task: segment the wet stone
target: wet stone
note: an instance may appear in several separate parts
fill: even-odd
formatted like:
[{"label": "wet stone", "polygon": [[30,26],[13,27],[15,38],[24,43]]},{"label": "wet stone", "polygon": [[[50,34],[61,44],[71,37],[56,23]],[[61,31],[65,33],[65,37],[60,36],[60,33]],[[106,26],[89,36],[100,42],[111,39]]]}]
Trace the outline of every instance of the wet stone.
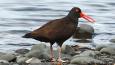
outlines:
[{"label": "wet stone", "polygon": [[29,52],[29,50],[27,49],[19,49],[15,51],[16,53],[21,54],[25,54]]},{"label": "wet stone", "polygon": [[62,53],[71,55],[75,55],[76,54],[74,49],[69,45],[66,45],[62,47]]},{"label": "wet stone", "polygon": [[27,63],[42,63],[40,62],[42,61],[37,58],[33,57],[25,61]]},{"label": "wet stone", "polygon": [[111,55],[115,54],[115,47],[114,46],[110,46],[105,48],[104,48],[99,51],[102,53],[106,53]]},{"label": "wet stone", "polygon": [[98,63],[103,64],[104,62],[100,60],[95,59],[91,57],[84,57],[80,56],[82,57],[77,57],[72,59],[71,62],[71,64],[83,64],[94,63]]},{"label": "wet stone", "polygon": [[18,56],[16,60],[17,63],[26,63],[24,62],[30,58],[23,56]]},{"label": "wet stone", "polygon": [[73,38],[78,39],[92,39],[93,37],[94,32],[94,28],[91,26],[87,24],[80,24],[79,27],[77,27],[76,31],[73,36]]},{"label": "wet stone", "polygon": [[0,58],[0,60],[12,61],[16,59],[16,55],[14,54],[4,54],[6,55],[2,55]]}]

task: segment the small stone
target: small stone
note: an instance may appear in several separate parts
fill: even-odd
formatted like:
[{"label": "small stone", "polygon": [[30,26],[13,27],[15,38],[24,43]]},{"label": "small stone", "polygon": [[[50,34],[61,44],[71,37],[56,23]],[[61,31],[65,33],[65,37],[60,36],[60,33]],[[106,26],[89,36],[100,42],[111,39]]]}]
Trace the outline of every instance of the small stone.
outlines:
[{"label": "small stone", "polygon": [[7,53],[0,52],[0,56],[5,55]]},{"label": "small stone", "polygon": [[69,45],[65,45],[65,47],[63,44],[62,49],[62,53],[71,55],[75,55],[76,54],[74,49]]},{"label": "small stone", "polygon": [[0,62],[0,65],[9,65],[9,63],[4,63]]},{"label": "small stone", "polygon": [[9,62],[5,60],[0,60],[0,63],[7,63],[8,65]]},{"label": "small stone", "polygon": [[42,63],[40,62],[42,61],[37,58],[33,57],[29,59],[25,62],[28,63]]},{"label": "small stone", "polygon": [[96,46],[95,50],[99,51],[103,48],[108,46],[105,45],[98,45],[100,46]]},{"label": "small stone", "polygon": [[23,56],[22,56],[18,56],[16,60],[18,64],[19,63],[26,63],[24,62],[30,58]]},{"label": "small stone", "polygon": [[49,54],[43,51],[39,51],[35,50],[33,51],[28,52],[30,53],[25,54],[25,56],[30,58],[35,57],[41,59],[50,59],[50,56],[48,55]]},{"label": "small stone", "polygon": [[38,45],[33,45],[31,50],[27,53],[26,52],[25,56],[30,58],[35,57],[41,59],[50,59],[50,56],[48,52],[49,52],[49,47],[44,44],[36,44]]},{"label": "small stone", "polygon": [[13,61],[15,58],[16,60],[16,55],[14,54],[4,54],[6,55],[2,55],[0,58],[0,60]]},{"label": "small stone", "polygon": [[100,50],[101,53],[106,53],[111,55],[115,54],[115,45],[113,46],[109,46]]},{"label": "small stone", "polygon": [[93,58],[91,57],[84,57],[80,56],[82,57],[77,57],[72,59],[70,63],[73,64],[82,64],[95,63],[101,63],[99,64],[105,63],[101,61]]},{"label": "small stone", "polygon": [[27,49],[19,49],[15,51],[16,53],[20,54],[24,54],[29,52],[29,50]]},{"label": "small stone", "polygon": [[115,43],[115,38],[114,38],[109,41]]},{"label": "small stone", "polygon": [[99,51],[94,51],[88,50],[86,51],[85,51],[81,53],[78,55],[73,56],[73,58],[75,58],[81,56],[93,57],[97,56],[95,55],[99,53]]},{"label": "small stone", "polygon": [[42,43],[40,44],[33,45],[30,51],[36,50],[39,51],[48,51],[49,49],[49,47]]}]

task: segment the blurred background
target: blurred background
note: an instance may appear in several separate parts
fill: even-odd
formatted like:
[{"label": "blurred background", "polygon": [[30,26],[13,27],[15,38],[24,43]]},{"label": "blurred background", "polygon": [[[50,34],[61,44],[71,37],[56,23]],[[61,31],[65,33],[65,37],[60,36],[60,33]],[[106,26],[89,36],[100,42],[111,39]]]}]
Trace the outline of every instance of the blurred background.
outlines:
[{"label": "blurred background", "polygon": [[[42,43],[40,42],[32,39],[28,39],[22,38],[23,35],[28,32],[40,27],[41,26],[46,23],[50,20],[60,18],[66,16],[71,8],[74,7],[79,7],[86,13],[96,20],[96,22],[95,24],[89,23],[86,21],[82,19],[81,18],[79,23],[85,23],[90,25],[94,27],[96,35],[93,39],[95,45],[108,44],[111,42],[109,40],[115,37],[115,4],[115,0],[0,0],[0,51],[4,52],[8,52],[21,48],[29,48],[34,44]],[[71,38],[64,43],[66,44],[72,45],[77,44],[80,42],[78,42],[70,41],[72,40]]]}]

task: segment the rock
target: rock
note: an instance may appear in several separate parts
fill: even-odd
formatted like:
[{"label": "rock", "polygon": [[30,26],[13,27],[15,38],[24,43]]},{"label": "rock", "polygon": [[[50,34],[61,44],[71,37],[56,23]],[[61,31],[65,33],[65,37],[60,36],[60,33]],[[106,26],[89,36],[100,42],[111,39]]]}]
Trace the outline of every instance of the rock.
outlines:
[{"label": "rock", "polygon": [[72,59],[70,63],[73,64],[82,64],[95,63],[101,63],[99,64],[105,63],[101,61],[93,58],[91,57],[86,57],[82,56],[84,57],[80,56],[82,57],[77,57],[73,59]]},{"label": "rock", "polygon": [[40,62],[42,61],[37,58],[33,57],[29,59],[25,62],[28,63],[42,63]]},{"label": "rock", "polygon": [[9,61],[14,61],[16,59],[16,55],[14,54],[9,54],[11,53],[3,55],[0,57],[0,60],[5,60],[11,62]]},{"label": "rock", "polygon": [[[71,59],[72,56],[71,55],[62,53],[61,56],[62,54],[62,59],[69,58],[67,59]],[[53,53],[54,53],[54,57],[55,59],[58,58],[59,54],[58,55],[58,50],[54,50]]]},{"label": "rock", "polygon": [[27,57],[31,57],[29,58],[35,57],[41,59],[50,59],[50,56],[48,52],[49,52],[49,47],[48,47],[44,44],[36,44],[38,45],[33,45],[31,50],[27,53],[24,55]]},{"label": "rock", "polygon": [[103,48],[108,46],[105,45],[100,45],[96,46],[95,50],[98,51],[99,51]]},{"label": "rock", "polygon": [[0,60],[0,63],[4,63],[8,64],[9,62],[6,60]]},{"label": "rock", "polygon": [[78,55],[73,56],[73,58],[82,57],[95,57],[98,53],[99,55],[99,51],[94,51],[89,50],[85,51],[81,53]]},{"label": "rock", "polygon": [[[8,65],[23,65],[25,64],[20,64],[13,62],[15,63],[11,63]],[[27,64],[26,63],[26,65],[27,65]]]},{"label": "rock", "polygon": [[4,63],[0,62],[0,65],[9,65],[9,63]]},{"label": "rock", "polygon": [[33,45],[30,51],[37,50],[38,51],[42,51],[43,53],[43,51],[47,52],[49,49],[49,47],[42,43],[41,44]]},{"label": "rock", "polygon": [[23,56],[18,56],[16,60],[17,63],[26,63],[24,62],[30,58]]},{"label": "rock", "polygon": [[115,43],[115,38],[114,38],[109,41]]},{"label": "rock", "polygon": [[74,49],[69,45],[63,45],[62,48],[62,53],[71,55],[75,55],[76,54]]},{"label": "rock", "polygon": [[43,51],[41,51],[37,50],[39,51],[35,50],[33,51],[28,52],[30,53],[25,54],[25,56],[30,58],[35,57],[41,59],[50,59],[50,58],[49,54]]},{"label": "rock", "polygon": [[115,45],[111,46],[109,46],[101,49],[100,52],[102,53],[106,53],[112,55],[114,55],[115,53]]},{"label": "rock", "polygon": [[78,28],[77,27],[75,34],[74,32],[73,38],[78,39],[92,39],[94,32],[94,28],[91,26],[87,24],[80,24]]},{"label": "rock", "polygon": [[19,49],[15,51],[16,53],[21,54],[25,54],[29,52],[29,50],[27,49]]},{"label": "rock", "polygon": [[108,62],[113,61],[115,59],[107,58],[101,58],[101,60]]},{"label": "rock", "polygon": [[5,55],[7,53],[0,52],[0,56]]}]

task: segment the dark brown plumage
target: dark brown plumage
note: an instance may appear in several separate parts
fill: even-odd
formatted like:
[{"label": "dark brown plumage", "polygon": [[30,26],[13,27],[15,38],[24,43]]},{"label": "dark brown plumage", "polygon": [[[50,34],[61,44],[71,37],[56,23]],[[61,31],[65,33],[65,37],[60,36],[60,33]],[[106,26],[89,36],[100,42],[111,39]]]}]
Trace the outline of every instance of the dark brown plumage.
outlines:
[{"label": "dark brown plumage", "polygon": [[[29,33],[28,33],[23,36],[25,38],[31,38],[41,41],[45,42],[49,42],[51,44],[50,48],[51,46],[51,53],[53,59],[52,46],[55,42],[61,47],[64,41],[65,41],[74,34],[75,31],[78,23],[78,18],[82,17],[86,17],[86,15],[84,16],[85,15],[81,12],[80,8],[76,7],[73,7],[70,11],[68,15],[60,19],[58,19],[52,20],[47,23],[41,27]],[[60,56],[62,55],[60,55],[61,49],[59,52],[59,61],[61,61],[61,60]],[[87,19],[88,21],[88,16]]]}]

